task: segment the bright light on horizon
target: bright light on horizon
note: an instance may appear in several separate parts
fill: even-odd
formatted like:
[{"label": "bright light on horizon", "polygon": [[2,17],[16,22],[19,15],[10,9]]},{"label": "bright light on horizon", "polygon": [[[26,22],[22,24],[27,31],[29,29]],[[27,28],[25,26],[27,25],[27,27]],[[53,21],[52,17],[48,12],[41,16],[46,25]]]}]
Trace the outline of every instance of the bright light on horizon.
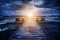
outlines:
[{"label": "bright light on horizon", "polygon": [[27,16],[29,17],[33,17],[33,14],[32,13],[28,13]]},{"label": "bright light on horizon", "polygon": [[31,35],[36,32],[37,33],[39,33],[39,30],[40,28],[38,24],[35,19],[37,18],[34,16],[38,16],[37,13],[38,15],[38,11],[36,7],[31,5],[30,6],[28,5],[21,10],[21,15],[24,16],[24,23],[22,25],[21,30],[21,34],[26,35]]},{"label": "bright light on horizon", "polygon": [[31,5],[29,5],[25,6],[23,9],[22,7],[21,14],[19,15],[26,16],[30,16],[31,17],[36,15],[37,16],[38,16],[37,13],[38,15],[37,11],[38,13],[37,9],[38,10],[35,6]]}]

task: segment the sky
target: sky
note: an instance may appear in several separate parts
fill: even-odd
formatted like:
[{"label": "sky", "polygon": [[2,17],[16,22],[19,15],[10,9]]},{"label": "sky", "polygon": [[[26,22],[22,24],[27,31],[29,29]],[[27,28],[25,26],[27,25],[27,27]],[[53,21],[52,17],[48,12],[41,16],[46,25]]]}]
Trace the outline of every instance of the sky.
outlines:
[{"label": "sky", "polygon": [[[20,1],[22,0],[0,0],[0,15],[5,16],[11,16],[18,15],[19,14],[22,7],[24,7],[25,3],[23,1],[25,0]],[[33,0],[26,3],[30,5],[35,5],[36,7],[42,11],[44,12],[42,13],[47,13],[51,14],[51,13],[55,14],[59,14],[60,8],[60,4],[59,3],[60,1],[58,0]]]}]

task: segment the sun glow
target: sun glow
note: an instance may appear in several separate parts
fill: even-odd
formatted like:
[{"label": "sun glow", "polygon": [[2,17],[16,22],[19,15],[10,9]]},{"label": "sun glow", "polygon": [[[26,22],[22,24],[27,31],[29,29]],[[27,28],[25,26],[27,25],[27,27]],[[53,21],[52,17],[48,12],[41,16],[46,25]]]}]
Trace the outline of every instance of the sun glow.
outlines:
[{"label": "sun glow", "polygon": [[36,7],[27,5],[28,6],[24,7],[21,11],[21,14],[20,14],[22,17],[22,23],[23,21],[22,26],[20,29],[21,29],[21,34],[26,35],[32,35],[34,33],[39,33],[39,30],[40,28],[37,22],[35,21],[39,21],[37,19],[39,18],[35,17],[39,15],[38,13],[39,13]]},{"label": "sun glow", "polygon": [[25,6],[23,9],[22,7],[21,14],[20,15],[24,16],[33,17],[34,16],[38,14],[36,14],[37,12],[37,8],[36,7],[31,5],[29,5]]},{"label": "sun glow", "polygon": [[32,13],[28,13],[27,16],[29,17],[33,17],[33,14]]}]

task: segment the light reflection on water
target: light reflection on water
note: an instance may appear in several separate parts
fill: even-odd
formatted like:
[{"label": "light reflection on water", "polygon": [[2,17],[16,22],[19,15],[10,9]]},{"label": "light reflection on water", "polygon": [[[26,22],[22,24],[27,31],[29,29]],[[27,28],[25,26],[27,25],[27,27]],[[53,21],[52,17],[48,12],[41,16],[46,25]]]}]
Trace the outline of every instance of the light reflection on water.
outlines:
[{"label": "light reflection on water", "polygon": [[39,34],[40,29],[41,29],[39,25],[33,20],[35,19],[29,19],[31,18],[27,19],[26,21],[21,28],[20,27],[21,33],[19,34],[23,35],[32,36],[34,34]]}]

